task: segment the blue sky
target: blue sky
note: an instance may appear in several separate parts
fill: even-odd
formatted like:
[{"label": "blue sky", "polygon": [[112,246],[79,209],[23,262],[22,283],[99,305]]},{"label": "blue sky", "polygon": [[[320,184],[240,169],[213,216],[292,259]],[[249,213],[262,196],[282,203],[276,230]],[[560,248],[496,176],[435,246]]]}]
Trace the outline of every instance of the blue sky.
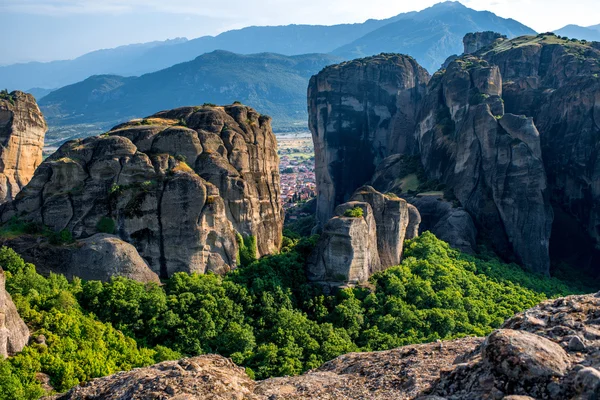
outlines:
[{"label": "blue sky", "polygon": [[[115,47],[120,45],[179,37],[193,38],[205,35],[214,35],[227,30],[252,25],[280,25],[293,23],[326,24],[361,22],[370,18],[386,18],[404,12],[423,9],[434,4],[440,0],[231,0],[225,2],[198,0],[0,0],[0,23],[9,39],[0,43],[0,64],[30,61],[44,61],[72,58],[96,49]],[[491,11],[503,17],[516,19],[538,31],[548,31],[573,23],[585,26],[600,24],[600,8],[595,0],[463,0],[463,4],[474,9]]]}]

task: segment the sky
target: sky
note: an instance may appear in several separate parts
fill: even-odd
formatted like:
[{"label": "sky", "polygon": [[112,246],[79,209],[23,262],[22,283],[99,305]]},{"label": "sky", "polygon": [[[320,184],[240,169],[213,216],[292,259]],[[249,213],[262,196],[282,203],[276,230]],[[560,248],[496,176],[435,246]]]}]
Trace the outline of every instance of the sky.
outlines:
[{"label": "sky", "polygon": [[[22,62],[70,59],[94,50],[122,45],[181,37],[194,38],[206,35],[215,35],[224,31],[253,25],[330,24],[363,22],[370,18],[384,19],[403,12],[423,10],[441,0],[232,0],[225,1],[205,0],[0,0],[0,24],[4,32],[4,39],[0,44],[0,65]],[[587,26],[600,24],[600,8],[597,0],[461,0],[463,4],[474,9],[491,11],[502,17],[515,19],[539,32],[551,31],[569,24]]]}]

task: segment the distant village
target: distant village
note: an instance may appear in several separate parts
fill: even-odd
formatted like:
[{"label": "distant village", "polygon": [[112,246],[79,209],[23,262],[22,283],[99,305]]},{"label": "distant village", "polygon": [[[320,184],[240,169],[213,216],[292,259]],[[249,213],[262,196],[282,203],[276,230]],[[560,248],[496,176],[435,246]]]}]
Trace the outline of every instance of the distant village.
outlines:
[{"label": "distant village", "polygon": [[292,139],[279,139],[279,144],[281,187],[281,199],[284,209],[288,209],[302,202],[304,202],[316,196],[316,187],[314,167],[314,152],[312,141],[306,138]]}]

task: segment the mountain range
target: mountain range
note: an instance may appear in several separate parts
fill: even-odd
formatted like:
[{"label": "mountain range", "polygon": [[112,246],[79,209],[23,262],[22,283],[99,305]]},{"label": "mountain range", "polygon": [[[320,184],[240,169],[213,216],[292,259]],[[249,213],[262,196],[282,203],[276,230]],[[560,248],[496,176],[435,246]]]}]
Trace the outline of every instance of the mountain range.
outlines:
[{"label": "mountain range", "polygon": [[492,30],[511,37],[535,33],[532,29],[514,20],[501,18],[489,12],[471,10],[460,3],[451,1],[438,4],[419,12],[404,13],[385,20],[369,20],[363,23],[326,26],[298,25],[251,27],[225,32],[217,36],[206,36],[191,40],[179,39],[126,46],[89,53],[73,60],[44,63],[18,64],[0,67],[0,87],[24,90],[31,88],[54,89],[83,80],[93,75],[105,75],[137,76],[169,67],[179,63],[192,60],[202,54],[216,50],[223,50],[241,54],[276,53],[288,56],[315,53],[329,53],[348,59],[386,52],[394,52],[412,55],[431,72],[436,71],[448,55],[462,53],[462,38],[467,32]]},{"label": "mountain range", "polygon": [[588,27],[579,26],[579,25],[570,24],[562,28],[555,31],[554,32],[558,35],[591,41],[600,41],[600,24]]}]

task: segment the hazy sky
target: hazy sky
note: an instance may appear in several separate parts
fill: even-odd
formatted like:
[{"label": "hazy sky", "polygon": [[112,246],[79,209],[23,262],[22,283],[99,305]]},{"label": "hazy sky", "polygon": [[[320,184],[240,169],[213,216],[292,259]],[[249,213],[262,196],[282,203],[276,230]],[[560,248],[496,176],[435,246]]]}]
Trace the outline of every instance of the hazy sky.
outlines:
[{"label": "hazy sky", "polygon": [[[251,25],[326,24],[361,22],[370,18],[387,18],[403,12],[418,10],[431,6],[440,0],[230,0],[226,1],[204,0],[0,0],[0,24],[3,28],[4,38],[0,45],[0,65],[10,63],[36,60],[43,61],[72,58],[96,49],[115,47],[120,45],[179,37],[193,38],[205,35],[214,35],[227,30]],[[600,24],[600,7],[597,0],[461,0],[463,4],[477,10],[488,10],[506,18],[513,18],[540,32],[554,30],[568,24],[576,24],[586,26]]]}]

